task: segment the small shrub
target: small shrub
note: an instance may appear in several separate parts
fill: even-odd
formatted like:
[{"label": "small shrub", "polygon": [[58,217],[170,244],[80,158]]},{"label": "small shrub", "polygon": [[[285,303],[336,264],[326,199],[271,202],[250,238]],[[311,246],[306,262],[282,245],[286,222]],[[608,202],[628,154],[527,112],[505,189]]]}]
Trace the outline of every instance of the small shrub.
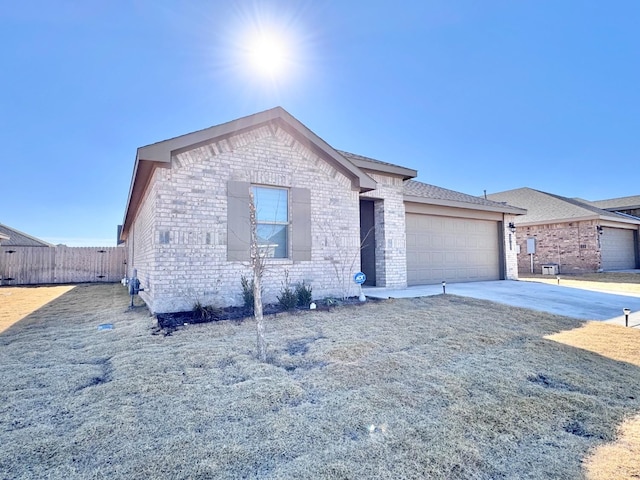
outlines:
[{"label": "small shrub", "polygon": [[329,308],[341,305],[342,302],[338,299],[331,297],[326,297],[324,300],[325,305]]},{"label": "small shrub", "polygon": [[295,308],[298,302],[298,298],[294,290],[290,287],[286,287],[281,290],[280,294],[277,298],[280,305],[284,310],[291,310]]},{"label": "small shrub", "polygon": [[285,310],[291,310],[296,307],[298,300],[297,294],[291,287],[289,280],[288,270],[285,270],[285,279],[282,284],[282,287],[280,293],[277,297],[279,305]]},{"label": "small shrub", "polygon": [[241,276],[242,294],[244,307],[253,310],[254,306],[254,283],[253,279],[249,281],[244,275]]},{"label": "small shrub", "polygon": [[207,313],[206,308],[200,301],[196,301],[193,308],[194,316],[197,318],[205,318]]},{"label": "small shrub", "polygon": [[297,284],[295,288],[295,292],[297,299],[297,306],[305,308],[308,308],[312,301],[312,287],[306,284],[303,280],[302,282]]},{"label": "small shrub", "polygon": [[216,320],[220,317],[221,309],[215,307],[211,305],[202,305],[201,301],[196,301],[193,308],[194,316],[193,320],[195,323],[204,322],[208,322]]}]

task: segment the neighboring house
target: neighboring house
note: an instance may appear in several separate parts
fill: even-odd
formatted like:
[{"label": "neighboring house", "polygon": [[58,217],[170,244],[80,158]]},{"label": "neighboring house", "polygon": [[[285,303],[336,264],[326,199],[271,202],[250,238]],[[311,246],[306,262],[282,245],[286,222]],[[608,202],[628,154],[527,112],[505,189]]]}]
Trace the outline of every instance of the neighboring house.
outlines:
[{"label": "neighboring house", "polygon": [[3,247],[53,247],[54,245],[15,229],[2,224],[0,224],[0,242]]},{"label": "neighboring house", "polygon": [[[527,213],[516,218],[517,236],[519,249],[518,264],[520,273],[532,272],[541,274],[544,265],[558,264],[560,273],[582,273],[640,268],[638,231],[640,227],[640,218],[601,209],[583,200],[568,198],[528,188],[522,188],[488,195],[489,199],[510,204],[526,209]],[[535,253],[530,253],[535,242]],[[554,269],[545,269],[550,274]]]},{"label": "neighboring house", "polygon": [[362,268],[370,285],[400,288],[416,284],[517,278],[516,251],[507,225],[525,210],[410,180],[418,175],[415,170],[336,150],[280,107],[138,149],[121,234],[127,246],[129,275],[136,269],[144,291],[140,294],[153,313],[191,309],[196,301],[226,305],[241,303],[241,276],[250,277],[250,200],[253,193],[261,253],[267,257],[263,283],[265,301],[275,301],[286,275],[293,282],[304,281],[312,285],[314,298],[355,293],[353,274]]},{"label": "neighboring house", "polygon": [[631,215],[640,218],[640,195],[632,196],[603,200],[586,202],[596,207],[609,211]]},{"label": "neighboring house", "polygon": [[[38,276],[32,272],[39,270],[41,260],[46,257],[47,259],[53,249],[54,245],[2,224],[0,224],[0,285],[14,285],[18,283],[37,283],[29,281]],[[25,251],[35,252],[32,255],[28,254],[24,255]],[[25,278],[28,281],[22,282]]]}]

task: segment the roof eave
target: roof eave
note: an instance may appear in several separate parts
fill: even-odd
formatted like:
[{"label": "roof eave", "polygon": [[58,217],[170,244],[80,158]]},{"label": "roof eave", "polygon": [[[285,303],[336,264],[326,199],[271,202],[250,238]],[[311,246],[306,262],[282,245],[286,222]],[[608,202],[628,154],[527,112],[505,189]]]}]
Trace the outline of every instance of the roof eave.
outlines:
[{"label": "roof eave", "polygon": [[493,212],[506,213],[517,215],[525,215],[527,210],[507,205],[502,205],[498,206],[477,204],[451,200],[437,199],[423,197],[411,195],[404,195],[404,202],[416,203],[451,207]]},{"label": "roof eave", "polygon": [[[137,207],[144,194],[156,168],[169,168],[170,162],[143,160],[140,157],[140,149],[138,149],[135,163],[125,211],[120,238],[123,241],[127,239],[128,233],[134,218]],[[130,207],[135,206],[135,208]]]},{"label": "roof eave", "polygon": [[600,220],[604,222],[614,222],[630,224],[636,225],[640,225],[640,218],[629,215],[628,217],[623,217],[615,218],[604,216],[600,216],[599,219]]},{"label": "roof eave", "polygon": [[517,226],[531,226],[548,224],[553,223],[569,223],[583,221],[593,220],[606,222],[621,223],[640,225],[640,219],[628,218],[614,218],[612,217],[594,214],[594,215],[575,217],[558,218],[544,219],[532,221],[526,221],[526,217],[515,222]]},{"label": "roof eave", "polygon": [[360,168],[374,172],[377,172],[399,176],[403,179],[403,181],[417,177],[418,172],[415,170],[400,166],[394,165],[388,165],[370,161],[363,159],[351,158],[350,161]]},{"label": "roof eave", "polygon": [[622,210],[631,210],[640,209],[640,205],[625,205],[623,206],[619,206],[603,208],[604,207],[597,207],[607,211],[616,212]]}]

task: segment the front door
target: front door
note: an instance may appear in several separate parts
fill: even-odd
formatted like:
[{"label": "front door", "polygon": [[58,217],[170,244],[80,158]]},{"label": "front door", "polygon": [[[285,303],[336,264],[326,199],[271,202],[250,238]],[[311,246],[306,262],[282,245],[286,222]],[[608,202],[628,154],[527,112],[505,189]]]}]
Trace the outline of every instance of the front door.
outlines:
[{"label": "front door", "polygon": [[364,285],[371,286],[376,286],[376,280],[375,243],[375,225],[374,202],[369,200],[360,200],[360,233],[361,247],[360,251],[361,255],[361,270],[367,276]]}]

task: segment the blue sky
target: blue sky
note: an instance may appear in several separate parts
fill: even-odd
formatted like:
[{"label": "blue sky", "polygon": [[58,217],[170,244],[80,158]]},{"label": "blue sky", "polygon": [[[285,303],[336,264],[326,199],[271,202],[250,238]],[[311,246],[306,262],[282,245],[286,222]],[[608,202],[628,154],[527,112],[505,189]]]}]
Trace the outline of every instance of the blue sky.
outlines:
[{"label": "blue sky", "polygon": [[[0,10],[0,139],[2,143],[0,222],[57,244],[102,246],[115,245],[116,224],[122,223],[136,148],[280,105],[335,148],[418,169],[420,181],[476,195],[526,186],[566,196],[599,199],[639,194],[640,106],[640,1],[545,0],[299,1],[179,1],[159,0],[28,1],[4,2]],[[270,77],[251,69],[245,58],[247,40],[256,29],[277,31],[290,47],[286,68]]]}]

